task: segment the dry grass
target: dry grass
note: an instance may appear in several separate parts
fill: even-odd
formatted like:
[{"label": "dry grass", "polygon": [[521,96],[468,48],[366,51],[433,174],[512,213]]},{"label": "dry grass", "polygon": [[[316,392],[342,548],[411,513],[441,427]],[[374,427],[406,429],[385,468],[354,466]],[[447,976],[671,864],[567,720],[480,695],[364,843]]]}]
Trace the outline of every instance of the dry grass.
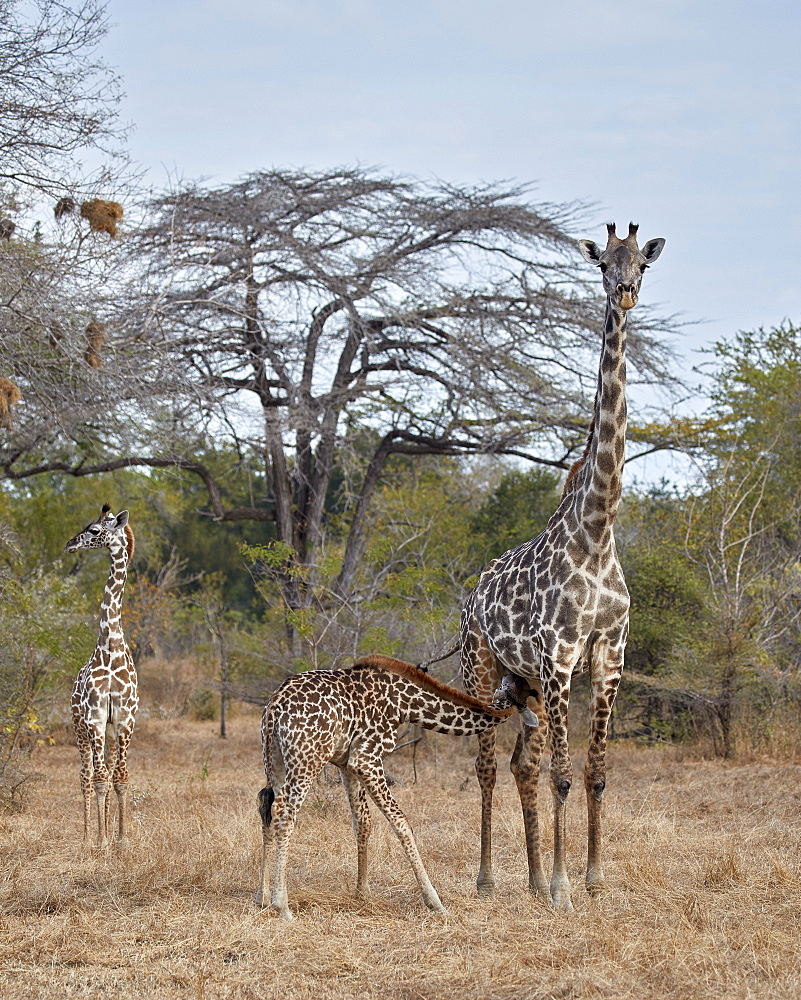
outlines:
[{"label": "dry grass", "polygon": [[607,894],[595,902],[581,889],[584,811],[579,781],[568,809],[575,913],[565,917],[539,905],[525,892],[524,851],[514,787],[504,762],[499,774],[496,820],[498,895],[492,902],[475,898],[478,798],[469,744],[438,737],[436,759],[430,749],[413,786],[410,759],[392,761],[397,797],[412,820],[429,872],[449,912],[439,917],[426,912],[399,846],[384,821],[377,822],[372,843],[373,894],[367,902],[353,897],[355,854],[343,793],[337,784],[319,783],[304,809],[290,857],[290,903],[300,919],[291,926],[254,907],[260,839],[254,801],[261,782],[257,716],[239,715],[227,743],[215,738],[213,724],[171,720],[143,722],[130,753],[137,816],[133,844],[125,851],[82,851],[76,751],[66,744],[40,750],[37,763],[43,776],[26,814],[0,819],[3,850],[0,884],[0,996],[5,997],[246,998],[399,998],[499,998],[772,998],[801,996],[798,905],[801,887],[801,766],[764,761],[737,766],[681,758],[673,751],[612,748],[607,802]]}]

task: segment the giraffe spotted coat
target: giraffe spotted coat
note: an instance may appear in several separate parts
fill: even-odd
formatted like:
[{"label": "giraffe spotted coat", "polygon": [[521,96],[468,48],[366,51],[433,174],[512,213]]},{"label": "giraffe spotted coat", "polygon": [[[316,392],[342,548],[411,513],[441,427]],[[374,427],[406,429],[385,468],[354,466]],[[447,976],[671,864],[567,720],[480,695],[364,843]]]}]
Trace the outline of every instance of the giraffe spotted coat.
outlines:
[{"label": "giraffe spotted coat", "polygon": [[93,653],[77,675],[72,691],[71,706],[75,734],[81,761],[80,776],[84,807],[84,841],[89,840],[92,795],[97,799],[97,845],[103,847],[108,843],[110,801],[107,786],[112,783],[118,802],[117,841],[125,841],[128,830],[128,787],[127,752],[134,728],[138,699],[136,670],[123,634],[121,619],[121,604],[128,566],[134,550],[134,535],[128,523],[128,511],[121,511],[116,517],[105,504],[98,520],[90,523],[67,543],[66,551],[71,553],[83,549],[108,548],[111,560],[111,568],[101,603],[99,635]]},{"label": "giraffe spotted coat", "polygon": [[397,727],[402,723],[413,723],[433,731],[458,735],[474,734],[495,727],[516,710],[500,691],[495,706],[486,705],[458,690],[445,686],[411,664],[385,657],[373,656],[361,659],[348,669],[311,671],[291,677],[278,689],[264,710],[262,721],[262,745],[267,786],[258,794],[263,828],[262,874],[256,901],[260,906],[264,902],[268,844],[275,835],[275,865],[272,892],[272,908],[285,919],[293,919],[287,902],[286,869],[288,849],[297,814],[313,782],[327,762],[337,766],[347,793],[357,845],[357,893],[367,891],[367,846],[371,825],[367,796],[374,800],[395,831],[410,862],[426,905],[436,911],[444,908],[427,875],[408,822],[390,792],[383,767],[383,758],[394,749]]},{"label": "giraffe spotted coat", "polygon": [[[583,257],[600,268],[607,298],[594,413],[584,455],[568,475],[562,500],[542,534],[486,565],[463,611],[460,634],[461,670],[466,690],[483,699],[511,672],[537,696],[538,727],[524,726],[510,762],[521,799],[526,835],[530,889],[559,908],[572,909],[565,857],[565,807],[573,776],[568,746],[567,718],[572,675],[590,670],[590,736],[584,778],[588,807],[588,858],[586,884],[592,894],[602,889],[601,848],[601,800],[606,780],[605,750],[608,724],[622,671],[628,628],[629,596],[615,546],[613,530],[621,495],[627,421],[626,398],[626,328],[628,311],[637,303],[643,272],[660,254],[665,240],[651,240],[639,248],[633,223],[625,239],[620,239],[610,224],[605,250],[588,240],[578,241]],[[492,795],[496,777],[495,731],[480,735],[476,766],[482,795],[481,856],[477,888],[482,895],[494,891],[491,857]],[[550,783],[554,804],[554,864],[550,886],[545,877],[540,852],[537,801],[538,768],[547,732],[551,741]]]}]

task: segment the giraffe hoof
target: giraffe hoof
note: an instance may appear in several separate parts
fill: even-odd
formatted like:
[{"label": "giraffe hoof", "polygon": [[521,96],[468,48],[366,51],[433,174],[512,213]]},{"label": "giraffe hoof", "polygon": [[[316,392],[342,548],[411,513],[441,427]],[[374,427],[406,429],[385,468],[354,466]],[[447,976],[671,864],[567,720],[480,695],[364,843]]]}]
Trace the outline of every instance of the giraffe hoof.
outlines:
[{"label": "giraffe hoof", "polygon": [[550,892],[553,908],[558,911],[568,912],[572,912],[574,908],[571,899],[571,888],[569,882],[560,879],[551,882]]},{"label": "giraffe hoof", "polygon": [[593,898],[599,898],[606,890],[606,886],[604,880],[599,880],[594,882],[586,884],[586,889],[589,895]]},{"label": "giraffe hoof", "polygon": [[482,881],[477,883],[477,894],[479,898],[493,898],[496,894],[496,890],[494,881],[488,881]]}]

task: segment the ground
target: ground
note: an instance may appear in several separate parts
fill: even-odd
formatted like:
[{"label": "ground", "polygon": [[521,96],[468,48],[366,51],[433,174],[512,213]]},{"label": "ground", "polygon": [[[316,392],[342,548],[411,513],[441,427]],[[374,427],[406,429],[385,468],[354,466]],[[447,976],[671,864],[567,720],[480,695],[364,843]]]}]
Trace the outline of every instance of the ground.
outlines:
[{"label": "ground", "polygon": [[[0,816],[0,996],[6,999],[86,997],[321,1000],[353,998],[494,1000],[660,998],[793,998],[801,996],[801,935],[798,912],[801,884],[801,765],[767,759],[723,765],[670,748],[649,749],[612,745],[606,798],[607,894],[595,901],[582,890],[585,814],[582,783],[577,779],[568,808],[570,866],[576,911],[558,915],[536,902],[526,891],[522,827],[506,752],[501,759],[495,825],[498,891],[495,900],[477,899],[478,795],[471,742],[435,736],[418,754],[415,784],[411,757],[391,758],[396,796],[412,822],[429,874],[449,913],[435,916],[424,908],[405,857],[387,824],[378,815],[371,844],[372,894],[366,901],[354,897],[355,851],[342,788],[326,778],[318,784],[303,810],[290,855],[289,896],[298,920],[290,925],[253,906],[261,847],[255,797],[262,781],[256,714],[231,719],[229,739],[220,741],[212,724],[173,720],[140,722],[129,759],[136,801],[131,846],[102,853],[83,849],[77,751],[67,742],[38,750],[34,762],[41,775],[24,814]],[[545,843],[550,835],[550,800],[542,780]],[[503,733],[506,750],[514,733]]]}]

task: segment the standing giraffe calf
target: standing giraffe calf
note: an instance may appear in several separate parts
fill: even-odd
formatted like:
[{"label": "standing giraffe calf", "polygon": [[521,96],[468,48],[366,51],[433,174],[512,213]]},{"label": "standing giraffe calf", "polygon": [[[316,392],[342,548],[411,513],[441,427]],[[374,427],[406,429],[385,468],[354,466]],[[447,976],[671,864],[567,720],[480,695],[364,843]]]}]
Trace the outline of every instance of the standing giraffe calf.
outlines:
[{"label": "standing giraffe calf", "polygon": [[99,519],[89,524],[66,544],[66,551],[71,553],[83,549],[108,548],[111,558],[111,568],[101,605],[99,637],[91,657],[79,672],[72,690],[71,705],[75,734],[81,760],[81,785],[84,803],[84,840],[89,841],[91,802],[93,788],[97,801],[98,846],[105,847],[108,842],[109,810],[108,784],[110,778],[118,799],[118,841],[123,842],[127,835],[127,797],[128,775],[126,763],[127,751],[133,731],[138,704],[137,675],[121,626],[121,603],[128,565],[134,550],[134,536],[128,523],[128,511],[122,511],[115,518],[108,505],[104,505]]},{"label": "standing giraffe calf", "polygon": [[[389,791],[382,761],[394,748],[397,728],[400,723],[413,723],[438,732],[460,735],[479,733],[494,727],[515,712],[515,708],[490,706],[435,680],[414,666],[388,657],[371,656],[360,659],[349,669],[311,671],[290,678],[278,688],[262,715],[262,744],[267,786],[258,794],[263,836],[261,880],[256,898],[257,906],[264,902],[268,842],[275,832],[275,869],[272,892],[272,907],[282,918],[293,920],[287,901],[286,868],[289,842],[299,810],[314,780],[328,762],[337,765],[347,793],[357,845],[357,893],[364,894],[367,889],[367,847],[371,826],[367,793],[373,798],[397,834],[415,873],[425,904],[434,911],[445,910],[423,866],[409,823]],[[498,706],[510,704],[508,698],[498,692]]]}]

